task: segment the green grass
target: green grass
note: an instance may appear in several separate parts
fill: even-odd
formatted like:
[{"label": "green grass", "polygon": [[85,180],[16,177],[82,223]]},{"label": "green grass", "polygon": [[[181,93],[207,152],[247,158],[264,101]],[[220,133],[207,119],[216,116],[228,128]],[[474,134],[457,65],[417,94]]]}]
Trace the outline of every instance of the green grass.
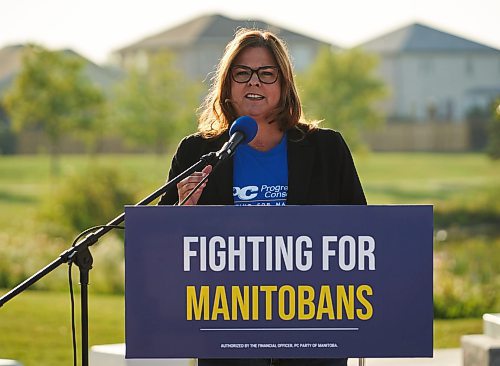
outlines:
[{"label": "green grass", "polygon": [[470,194],[486,187],[498,186],[500,181],[500,161],[491,161],[483,154],[462,153],[458,154],[414,153],[375,153],[357,157],[356,162],[359,175],[365,189],[369,203],[374,204],[436,204],[466,194]]},{"label": "green grass", "polygon": [[[405,203],[432,203],[481,188],[485,186],[496,186],[500,181],[500,163],[489,160],[485,155],[469,153],[457,154],[406,153],[372,153],[356,157],[357,169],[370,203],[384,204]],[[0,156],[0,208],[8,207],[27,208],[37,202],[55,186],[62,177],[92,164],[116,166],[141,181],[141,193],[146,194],[164,182],[170,163],[170,156],[159,157],[154,155],[104,155],[93,159],[83,155],[69,155],[61,157],[61,177],[54,178],[49,176],[49,157],[44,155],[28,156]]]},{"label": "green grass", "polygon": [[[68,293],[58,292],[26,291],[11,300],[0,309],[0,357],[19,360],[26,366],[47,366],[68,365],[72,363],[72,355],[70,302]],[[119,343],[124,343],[124,296],[99,295],[91,294],[89,298],[89,345]],[[79,351],[81,338],[79,324],[80,312],[79,299],[78,294],[75,299],[77,314],[77,343]]]},{"label": "green grass", "polygon": [[481,318],[477,318],[475,319],[464,319],[442,320],[434,320],[434,348],[456,348],[460,347],[460,339],[462,335],[473,334],[483,334],[483,323]]},{"label": "green grass", "polygon": [[68,155],[61,158],[60,176],[51,178],[49,168],[49,157],[44,155],[30,155],[28,156],[0,156],[0,232],[14,232],[25,231],[27,227],[37,230],[36,222],[37,205],[53,191],[57,189],[58,185],[65,176],[95,164],[118,167],[128,176],[130,180],[135,181],[138,188],[137,195],[140,198],[144,197],[164,183],[170,164],[170,157],[160,157],[153,155],[107,155],[94,158],[78,155]]},{"label": "green grass", "polygon": [[[500,162],[492,162],[483,154],[380,153],[374,153],[356,157],[356,165],[370,204],[433,204],[437,213],[445,216],[443,222],[455,222],[459,213],[469,222],[470,215],[476,215],[473,229],[449,230],[448,240],[442,247],[457,240],[480,238],[486,243],[499,238],[498,224],[484,236],[483,216],[498,219],[498,190],[500,179]],[[110,165],[120,168],[136,183],[138,198],[142,198],[163,184],[170,164],[170,157],[159,157],[151,155],[107,155],[91,159],[86,156],[62,156],[61,161],[61,174],[59,178],[50,177],[48,156],[0,156],[0,254],[0,265],[15,262],[14,268],[23,279],[46,264],[71,244],[45,236],[37,215],[39,204],[55,190],[62,178],[91,164]],[[71,347],[69,294],[62,292],[27,291],[0,308],[0,358],[13,358],[21,361],[26,365],[68,365],[71,361]],[[123,296],[90,294],[90,344],[120,343],[124,341],[124,313]],[[459,347],[460,335],[482,333],[482,320],[478,319],[435,320],[435,348]],[[103,284],[111,275],[104,270],[108,265],[99,265],[99,261],[116,259],[116,252],[106,243],[101,243],[93,252],[96,265],[91,274],[93,281]],[[58,269],[55,273],[41,280],[39,289],[55,277],[65,289],[65,271]],[[78,341],[81,335],[77,329]]]},{"label": "green grass", "polygon": [[[26,291],[10,301],[0,309],[0,357],[19,360],[26,366],[66,366],[71,364],[72,359],[69,294],[61,292]],[[89,345],[124,343],[124,296],[89,294]],[[458,320],[436,320],[434,324],[434,348],[453,348],[460,347],[460,337],[464,334],[477,334],[482,333],[482,319],[460,319]],[[77,339],[80,343],[80,328],[77,328]],[[79,297],[76,296],[76,307],[79,311]],[[77,324],[79,327],[79,313],[77,312]]]}]

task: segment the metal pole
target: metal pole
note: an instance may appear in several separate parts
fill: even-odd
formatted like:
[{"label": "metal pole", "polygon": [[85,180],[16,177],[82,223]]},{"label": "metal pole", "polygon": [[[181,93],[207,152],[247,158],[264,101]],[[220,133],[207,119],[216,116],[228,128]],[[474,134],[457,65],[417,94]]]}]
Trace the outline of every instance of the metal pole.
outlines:
[{"label": "metal pole", "polygon": [[361,366],[365,366],[366,364],[366,359],[364,358],[360,358],[358,359],[359,361],[358,365]]},{"label": "metal pole", "polygon": [[74,263],[79,267],[80,271],[81,299],[81,325],[82,335],[81,344],[82,366],[89,366],[89,353],[88,355],[89,347],[88,316],[88,295],[89,273],[90,269],[92,269],[93,259],[89,249],[85,248],[76,254]]}]

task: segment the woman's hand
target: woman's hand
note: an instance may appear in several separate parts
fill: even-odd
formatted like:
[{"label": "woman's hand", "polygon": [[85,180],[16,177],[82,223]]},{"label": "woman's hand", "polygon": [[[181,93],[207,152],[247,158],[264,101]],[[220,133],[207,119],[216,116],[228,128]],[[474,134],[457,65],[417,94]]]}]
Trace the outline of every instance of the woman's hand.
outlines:
[{"label": "woman's hand", "polygon": [[[183,200],[200,181],[212,171],[212,165],[208,165],[200,172],[196,172],[180,181],[177,185],[179,200],[181,203]],[[193,194],[183,205],[196,205],[206,185],[206,180]]]}]

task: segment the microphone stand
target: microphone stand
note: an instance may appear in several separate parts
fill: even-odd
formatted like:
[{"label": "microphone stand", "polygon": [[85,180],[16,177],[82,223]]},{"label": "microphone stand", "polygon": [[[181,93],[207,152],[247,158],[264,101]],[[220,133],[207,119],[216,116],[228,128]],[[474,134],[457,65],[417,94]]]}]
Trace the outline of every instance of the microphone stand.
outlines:
[{"label": "microphone stand", "polygon": [[[125,213],[123,212],[104,226],[88,235],[73,246],[60,254],[58,258],[18,285],[0,298],[0,307],[35,283],[49,273],[64,263],[74,262],[80,270],[81,298],[81,322],[82,366],[88,366],[88,294],[89,272],[92,267],[93,259],[88,247],[93,245],[103,236],[125,220]],[[201,157],[199,161],[140,201],[134,206],[145,206],[152,202],[173,187],[179,182],[196,171],[201,170],[218,158],[217,153],[211,152]]]}]

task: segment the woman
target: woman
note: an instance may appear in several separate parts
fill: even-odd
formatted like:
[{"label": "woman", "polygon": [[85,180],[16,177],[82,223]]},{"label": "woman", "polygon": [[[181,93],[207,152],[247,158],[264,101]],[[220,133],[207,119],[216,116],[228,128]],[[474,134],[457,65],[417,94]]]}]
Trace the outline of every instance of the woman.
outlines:
[{"label": "woman", "polygon": [[[295,84],[290,58],[284,42],[272,33],[258,30],[241,29],[227,46],[216,73],[211,90],[204,103],[199,120],[198,133],[187,137],[182,140],[173,158],[169,176],[170,180],[198,161],[201,156],[209,152],[218,151],[229,138],[228,130],[232,122],[240,116],[247,115],[256,120],[258,127],[257,135],[249,144],[237,147],[234,157],[222,163],[202,186],[184,203],[190,205],[301,205],[367,204],[349,149],[339,132],[327,129],[321,129],[301,118],[302,110]],[[273,360],[250,359],[246,360],[200,360],[199,365],[267,365],[271,364],[288,365],[347,365],[347,359],[287,359]],[[159,204],[170,204],[183,200],[204,177],[212,172],[212,167],[208,166],[200,172],[196,172],[178,183],[176,192],[168,193],[162,197]],[[270,186],[274,192],[271,199],[265,193]]]}]

